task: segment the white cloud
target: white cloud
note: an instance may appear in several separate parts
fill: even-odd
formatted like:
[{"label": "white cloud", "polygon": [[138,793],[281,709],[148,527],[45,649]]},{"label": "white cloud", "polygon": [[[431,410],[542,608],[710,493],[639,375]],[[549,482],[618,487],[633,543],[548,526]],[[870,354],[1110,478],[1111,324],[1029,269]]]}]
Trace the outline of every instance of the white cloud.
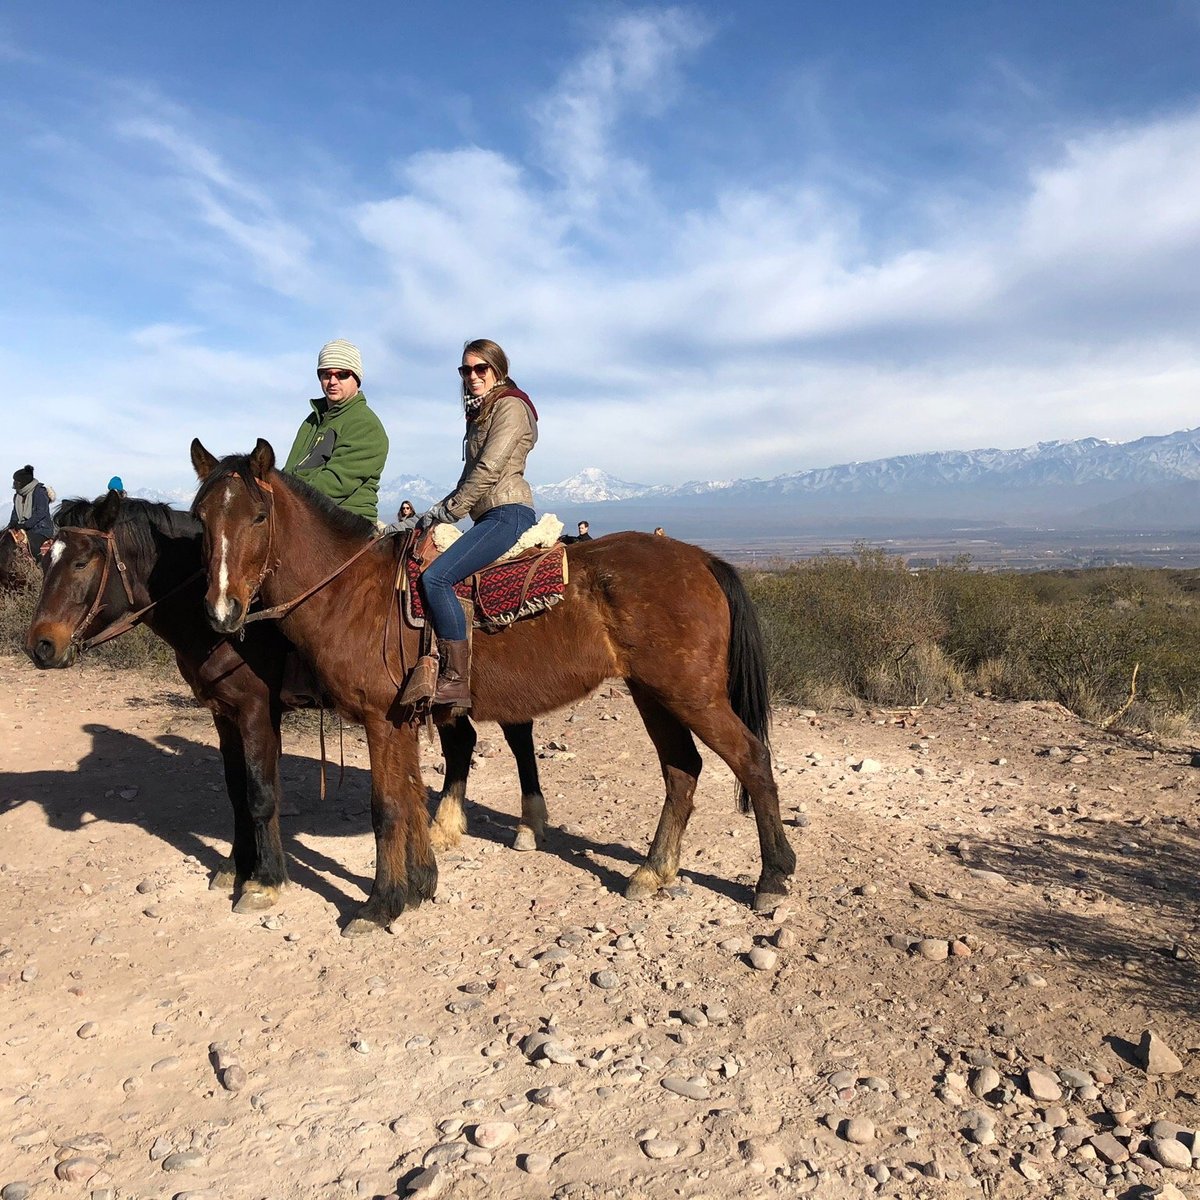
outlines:
[{"label": "white cloud", "polygon": [[[452,475],[459,451],[452,367],[465,337],[496,336],[543,413],[542,438],[529,470],[536,479],[562,478],[592,463],[641,482],[768,474],[898,453],[1092,435],[1125,438],[1193,425],[1200,358],[1193,331],[1200,286],[1193,268],[1200,245],[1200,110],[1068,132],[991,198],[928,183],[930,220],[906,241],[879,248],[857,186],[839,186],[836,170],[764,183],[744,175],[686,211],[675,211],[655,162],[637,155],[628,129],[667,114],[686,86],[685,65],[710,34],[679,8],[619,16],[532,107],[533,149],[525,154],[476,145],[427,150],[399,162],[392,191],[361,203],[296,191],[301,165],[284,178],[238,165],[248,159],[191,115],[150,94],[127,92],[97,146],[44,138],[43,152],[83,166],[80,188],[95,180],[104,196],[103,229],[179,258],[164,282],[185,279],[188,303],[90,328],[60,363],[45,346],[45,380],[57,410],[73,412],[81,444],[62,439],[63,462],[107,477],[127,452],[161,485],[186,476],[186,442],[197,433],[222,454],[268,435],[282,454],[304,411],[316,348],[329,336],[348,336],[363,346],[371,395],[394,437],[388,474]],[[40,437],[37,413],[17,413],[18,435]],[[316,265],[332,261],[351,283],[334,289]],[[271,291],[246,299],[247,277]],[[96,469],[96,444],[113,460]],[[135,209],[123,228],[122,197]]]}]

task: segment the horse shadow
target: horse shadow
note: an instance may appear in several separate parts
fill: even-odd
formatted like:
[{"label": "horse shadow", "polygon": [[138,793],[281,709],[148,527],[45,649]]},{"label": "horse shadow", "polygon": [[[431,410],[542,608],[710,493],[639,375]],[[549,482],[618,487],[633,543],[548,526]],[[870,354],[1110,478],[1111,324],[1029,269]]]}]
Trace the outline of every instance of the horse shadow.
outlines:
[{"label": "horse shadow", "polygon": [[[91,738],[90,750],[77,762],[47,769],[0,775],[0,815],[26,802],[40,806],[50,828],[73,833],[96,821],[137,828],[172,846],[182,856],[193,856],[210,872],[216,871],[232,835],[232,812],[224,784],[219,750],[175,731],[147,737],[98,722],[81,726]],[[319,797],[319,767],[312,759],[285,751],[281,757],[281,827],[292,883],[321,897],[345,920],[354,915],[371,886],[371,879],[324,853],[309,841],[370,834],[370,770],[362,766],[326,764],[328,792],[324,801]],[[643,855],[623,841],[599,841],[548,823],[541,852],[555,856],[566,868],[590,872],[606,889],[620,894]],[[472,837],[511,848],[519,816],[469,799]],[[687,867],[684,873],[691,883],[745,904],[752,895],[752,887]],[[439,801],[439,789],[426,785],[426,798],[431,815]],[[614,861],[629,867],[625,874],[609,864]],[[514,808],[519,801],[514,777]]]},{"label": "horse shadow", "polygon": [[[609,891],[622,894],[634,869],[644,861],[644,854],[622,841],[597,841],[554,824],[554,815],[551,811],[544,842],[538,851],[556,856],[568,867],[590,873]],[[518,824],[517,816],[469,799],[468,795],[471,836],[511,848]],[[734,881],[690,867],[681,867],[680,872],[695,887],[702,888],[743,905],[749,905],[754,897],[753,881],[744,882]],[[626,864],[629,869],[625,874],[600,860],[600,856]]]},{"label": "horse shadow", "polygon": [[[148,738],[98,722],[81,726],[92,739],[90,749],[78,762],[48,769],[0,775],[0,814],[26,803],[38,804],[51,828],[71,832],[100,821],[137,828],[174,847],[182,856],[194,856],[210,873],[216,870],[232,838],[233,816],[224,781],[221,756],[218,749],[172,731]],[[310,759],[284,751],[280,764],[282,788],[281,824],[292,882],[321,896],[346,918],[362,903],[353,890],[369,891],[370,881],[296,836],[305,834],[320,838],[357,835],[370,830],[370,771],[362,767],[346,766],[341,788],[337,786],[339,769],[334,765],[327,799],[319,799],[318,767]]]}]

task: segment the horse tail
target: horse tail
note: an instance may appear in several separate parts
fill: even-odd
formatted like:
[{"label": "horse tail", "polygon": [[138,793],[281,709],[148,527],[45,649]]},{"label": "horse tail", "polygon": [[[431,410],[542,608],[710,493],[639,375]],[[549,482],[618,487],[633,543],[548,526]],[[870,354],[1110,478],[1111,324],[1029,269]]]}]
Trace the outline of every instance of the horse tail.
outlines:
[{"label": "horse tail", "polygon": [[[737,570],[722,559],[710,556],[708,566],[725,595],[730,615],[730,630],[727,657],[727,694],[733,711],[752,734],[769,750],[770,701],[765,646],[755,607]],[[738,787],[737,802],[739,810],[747,814],[751,807],[749,794],[744,787]]]}]

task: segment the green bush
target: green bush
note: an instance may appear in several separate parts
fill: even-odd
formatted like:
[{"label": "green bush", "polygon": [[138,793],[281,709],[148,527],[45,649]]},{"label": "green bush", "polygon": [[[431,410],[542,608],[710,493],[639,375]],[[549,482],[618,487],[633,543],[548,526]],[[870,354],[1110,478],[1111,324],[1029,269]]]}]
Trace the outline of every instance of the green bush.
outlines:
[{"label": "green bush", "polygon": [[1177,731],[1200,718],[1200,593],[1196,573],[1127,568],[1025,574],[971,571],[967,561],[917,574],[907,569],[901,559],[859,546],[853,558],[821,557],[748,577],[765,633],[772,686],[778,698],[817,705],[839,698],[879,704],[911,704],[968,688],[1011,699],[1055,699],[1090,721],[1119,720],[1127,727]]}]

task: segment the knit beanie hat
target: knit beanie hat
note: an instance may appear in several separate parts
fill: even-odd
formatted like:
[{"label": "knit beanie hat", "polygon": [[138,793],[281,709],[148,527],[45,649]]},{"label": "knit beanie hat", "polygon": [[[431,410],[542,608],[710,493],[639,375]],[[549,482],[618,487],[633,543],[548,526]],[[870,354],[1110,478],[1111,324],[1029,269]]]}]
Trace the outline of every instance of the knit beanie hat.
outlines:
[{"label": "knit beanie hat", "polygon": [[321,348],[318,359],[317,370],[332,369],[351,370],[360,386],[362,381],[362,363],[359,348],[344,339],[334,339]]},{"label": "knit beanie hat", "polygon": [[13,474],[13,483],[14,489],[19,489],[28,485],[34,481],[34,469],[28,464]]},{"label": "knit beanie hat", "polygon": [[108,490],[120,491],[124,491],[124,486],[122,478],[120,476],[114,475],[108,482],[107,486]]}]

